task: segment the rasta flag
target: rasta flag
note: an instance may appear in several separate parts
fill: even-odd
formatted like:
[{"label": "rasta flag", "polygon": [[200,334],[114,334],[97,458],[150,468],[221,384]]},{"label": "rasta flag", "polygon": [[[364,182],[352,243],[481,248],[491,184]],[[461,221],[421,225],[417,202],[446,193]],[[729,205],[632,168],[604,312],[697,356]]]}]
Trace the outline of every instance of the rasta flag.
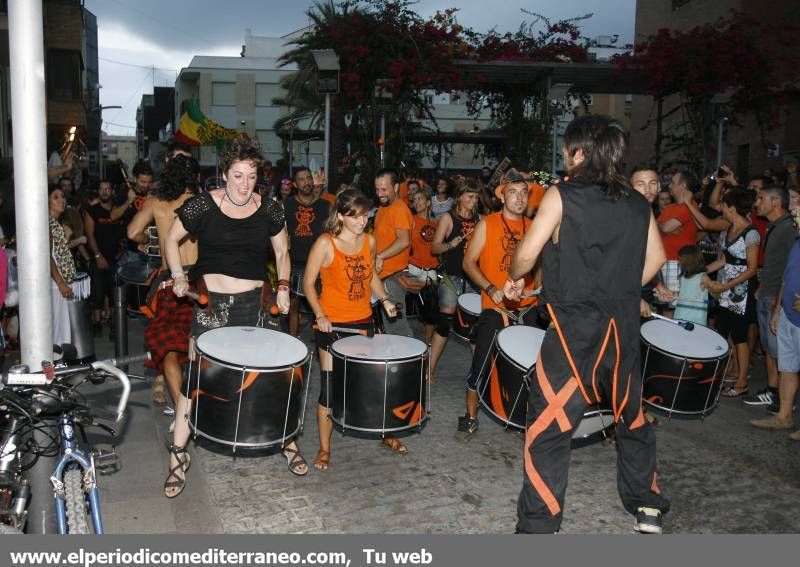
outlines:
[{"label": "rasta flag", "polygon": [[201,111],[197,100],[191,100],[181,118],[178,129],[175,134],[175,139],[191,146],[220,145],[227,140],[235,138],[239,134],[236,130],[226,128],[206,117]]}]

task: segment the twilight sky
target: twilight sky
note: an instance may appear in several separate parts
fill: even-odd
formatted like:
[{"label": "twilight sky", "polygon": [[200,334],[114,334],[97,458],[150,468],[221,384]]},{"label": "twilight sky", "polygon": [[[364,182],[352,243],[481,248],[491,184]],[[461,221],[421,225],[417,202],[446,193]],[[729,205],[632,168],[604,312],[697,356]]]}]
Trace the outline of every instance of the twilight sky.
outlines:
[{"label": "twilight sky", "polygon": [[[307,0],[167,0],[85,0],[85,7],[97,16],[100,65],[100,104],[124,106],[121,110],[112,109],[103,113],[103,129],[110,134],[135,135],[135,112],[143,94],[153,93],[153,86],[172,86],[180,68],[187,66],[194,55],[239,56],[246,28],[251,28],[253,35],[282,36],[309,24],[305,12],[314,2]],[[563,0],[559,2],[540,0],[502,0],[493,4],[482,0],[420,0],[414,8],[423,18],[449,7],[459,7],[458,19],[461,24],[483,32],[495,27],[500,32],[516,30],[525,18],[522,8],[555,20],[593,13],[593,17],[583,22],[582,29],[587,37],[618,34],[620,46],[633,40],[636,0]]]}]

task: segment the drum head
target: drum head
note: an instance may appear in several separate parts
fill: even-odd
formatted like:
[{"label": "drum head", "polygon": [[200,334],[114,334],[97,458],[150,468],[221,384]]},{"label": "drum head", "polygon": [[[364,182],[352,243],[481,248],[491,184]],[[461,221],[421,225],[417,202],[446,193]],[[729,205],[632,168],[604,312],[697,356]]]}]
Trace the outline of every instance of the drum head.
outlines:
[{"label": "drum head", "polygon": [[414,338],[396,335],[378,334],[371,338],[359,335],[347,337],[336,341],[331,347],[333,352],[346,357],[367,360],[399,360],[422,356],[427,351],[427,345],[423,342]]},{"label": "drum head", "polygon": [[308,356],[308,349],[301,341],[287,334],[276,331],[254,327],[232,326],[209,330],[199,336],[196,343],[197,348],[202,354],[221,362],[250,369],[267,369],[297,366]]},{"label": "drum head", "polygon": [[472,293],[464,293],[459,296],[458,300],[458,304],[461,309],[477,316],[481,313],[481,298],[480,294]]},{"label": "drum head", "polygon": [[520,366],[527,369],[532,368],[536,362],[545,335],[545,331],[536,328],[520,325],[514,325],[509,327],[502,329],[497,336],[498,345],[499,349]]},{"label": "drum head", "polygon": [[727,342],[722,336],[707,327],[696,324],[693,330],[689,331],[673,323],[660,320],[652,320],[642,324],[640,332],[642,339],[659,349],[672,354],[691,359],[716,359],[725,355],[729,349]]}]

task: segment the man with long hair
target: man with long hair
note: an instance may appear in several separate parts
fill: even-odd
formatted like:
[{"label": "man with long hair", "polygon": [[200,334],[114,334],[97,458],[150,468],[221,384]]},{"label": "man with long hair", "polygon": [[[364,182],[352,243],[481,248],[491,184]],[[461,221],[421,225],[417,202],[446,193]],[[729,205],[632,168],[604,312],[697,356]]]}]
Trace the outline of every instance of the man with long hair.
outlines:
[{"label": "man with long hair", "polygon": [[518,502],[517,533],[554,533],[560,529],[571,447],[571,433],[579,424],[587,407],[605,405],[613,409],[618,451],[618,488],[625,508],[635,516],[635,530],[646,533],[662,533],[662,515],[670,507],[657,484],[655,434],[642,413],[641,400],[639,295],[641,286],[653,278],[666,258],[656,222],[645,199],[632,189],[620,171],[626,148],[625,134],[619,124],[606,116],[588,115],[575,119],[565,131],[563,153],[570,181],[548,188],[533,225],[517,248],[503,291],[508,298],[520,298],[524,277],[542,254],[543,292],[552,323],[545,336],[530,387],[524,457],[523,487]]}]

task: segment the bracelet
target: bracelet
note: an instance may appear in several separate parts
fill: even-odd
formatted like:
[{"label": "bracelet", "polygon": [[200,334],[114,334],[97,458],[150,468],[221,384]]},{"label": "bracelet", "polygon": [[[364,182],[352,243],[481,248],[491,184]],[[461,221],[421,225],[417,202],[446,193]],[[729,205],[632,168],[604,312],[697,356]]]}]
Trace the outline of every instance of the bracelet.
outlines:
[{"label": "bracelet", "polygon": [[185,275],[184,272],[173,272],[172,271],[171,276],[173,280],[181,278],[185,279]]},{"label": "bracelet", "polygon": [[318,321],[321,319],[326,318],[327,318],[327,315],[324,314],[320,316],[315,316],[315,320]]},{"label": "bracelet", "polygon": [[391,301],[391,298],[388,296],[384,297],[379,300],[384,303],[387,301]]},{"label": "bracelet", "polygon": [[286,279],[279,279],[277,282],[277,287],[279,288],[282,286],[289,287],[290,283],[290,281]]},{"label": "bracelet", "polygon": [[277,290],[279,292],[287,292],[287,294],[290,290],[289,286],[287,285],[278,285]]},{"label": "bracelet", "polygon": [[94,258],[100,258],[102,255],[103,254],[99,252],[94,255]]}]

